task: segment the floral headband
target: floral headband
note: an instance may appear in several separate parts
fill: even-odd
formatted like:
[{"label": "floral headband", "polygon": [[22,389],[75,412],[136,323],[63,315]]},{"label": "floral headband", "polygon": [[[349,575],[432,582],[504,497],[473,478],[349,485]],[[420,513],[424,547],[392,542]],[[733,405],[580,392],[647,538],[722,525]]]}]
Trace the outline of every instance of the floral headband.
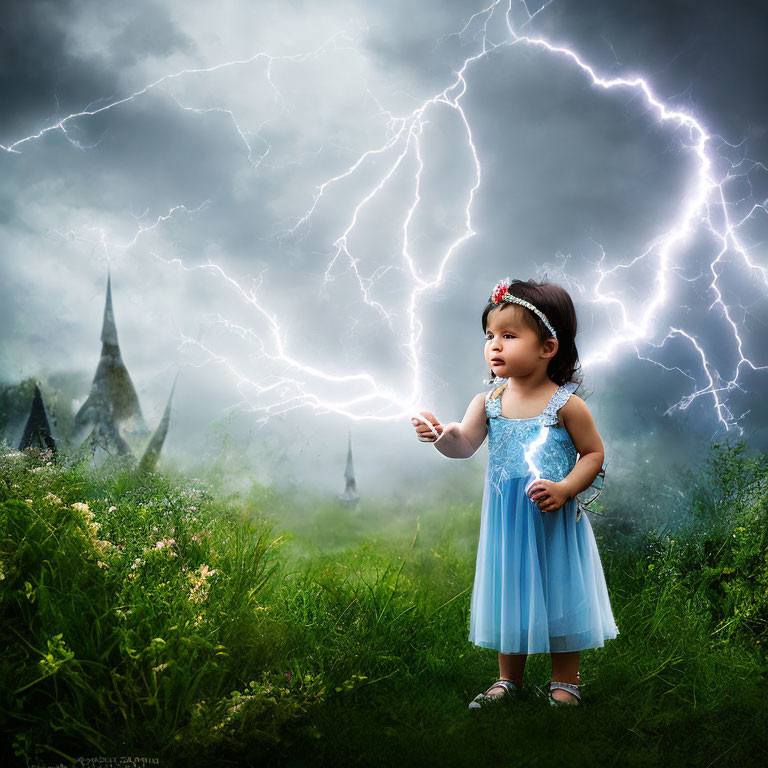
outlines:
[{"label": "floral headband", "polygon": [[532,304],[525,300],[515,296],[508,292],[511,280],[508,276],[505,281],[500,281],[495,287],[489,300],[495,304],[500,304],[504,302],[518,304],[527,308],[533,312],[538,316],[554,338],[557,339],[556,332],[548,320],[545,314]]}]

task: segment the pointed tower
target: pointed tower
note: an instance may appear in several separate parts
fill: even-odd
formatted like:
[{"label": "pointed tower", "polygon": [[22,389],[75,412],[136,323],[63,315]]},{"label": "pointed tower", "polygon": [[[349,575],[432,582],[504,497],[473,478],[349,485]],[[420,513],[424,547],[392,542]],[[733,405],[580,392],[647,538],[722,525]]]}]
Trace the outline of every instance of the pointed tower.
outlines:
[{"label": "pointed tower", "polygon": [[178,373],[177,371],[164,413],[159,424],[151,438],[142,458],[139,465],[139,471],[144,472],[149,472],[154,471],[167,433],[169,423],[171,408],[171,403],[175,389]]},{"label": "pointed tower", "polygon": [[122,359],[118,341],[111,294],[111,276],[109,274],[101,335],[102,347],[101,355],[88,397],[75,416],[73,440],[77,445],[88,439],[93,451],[99,445],[106,453],[131,454],[130,448],[125,438],[131,435],[143,435],[148,433],[141,411],[137,395],[129,374]]},{"label": "pointed tower", "polygon": [[30,411],[18,450],[22,451],[29,447],[56,450],[55,442],[51,434],[49,423],[39,387],[36,382]]},{"label": "pointed tower", "polygon": [[344,492],[338,495],[339,500],[343,503],[350,506],[356,506],[359,502],[360,498],[357,492],[353,466],[351,443],[351,431],[348,437],[348,450],[345,474],[346,487]]}]

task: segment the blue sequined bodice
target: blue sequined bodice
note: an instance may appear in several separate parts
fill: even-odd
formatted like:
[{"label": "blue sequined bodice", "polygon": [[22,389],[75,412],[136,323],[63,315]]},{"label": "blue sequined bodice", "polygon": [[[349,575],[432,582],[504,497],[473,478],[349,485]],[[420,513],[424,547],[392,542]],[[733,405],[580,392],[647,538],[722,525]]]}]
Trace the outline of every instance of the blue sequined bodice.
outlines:
[{"label": "blue sequined bodice", "polygon": [[[567,430],[558,424],[558,410],[565,405],[570,396],[579,386],[577,382],[568,382],[558,388],[545,409],[539,416],[523,419],[512,419],[501,416],[500,388],[493,389],[486,397],[486,417],[489,445],[488,479],[495,484],[506,478],[524,476],[538,469],[538,477],[558,482],[565,478],[573,468],[577,459],[577,451]],[[526,460],[526,450],[530,454]]]}]

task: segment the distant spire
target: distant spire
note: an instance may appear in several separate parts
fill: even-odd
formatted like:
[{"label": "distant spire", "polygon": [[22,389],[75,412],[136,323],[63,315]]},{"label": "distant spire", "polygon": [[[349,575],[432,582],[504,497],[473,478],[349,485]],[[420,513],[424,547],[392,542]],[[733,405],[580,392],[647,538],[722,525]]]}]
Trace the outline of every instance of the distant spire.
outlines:
[{"label": "distant spire", "polygon": [[345,491],[338,496],[339,500],[346,504],[355,505],[359,502],[360,497],[357,491],[354,474],[351,443],[351,430],[348,436],[348,449],[345,473],[345,478],[346,484]]},{"label": "distant spire", "polygon": [[20,452],[29,447],[49,448],[55,451],[56,447],[50,428],[40,390],[36,382],[30,411],[19,447]]},{"label": "distant spire", "polygon": [[154,470],[165,440],[168,428],[171,410],[171,403],[179,373],[177,371],[167,403],[162,418],[151,439],[139,464],[139,470],[143,472],[149,472]]},{"label": "distant spire", "polygon": [[124,438],[127,434],[148,434],[135,389],[121,356],[118,340],[112,300],[111,275],[109,271],[101,335],[102,347],[101,355],[88,397],[75,416],[73,438],[77,444],[90,437],[91,446],[100,445],[108,452],[116,451],[120,455],[132,453]]}]

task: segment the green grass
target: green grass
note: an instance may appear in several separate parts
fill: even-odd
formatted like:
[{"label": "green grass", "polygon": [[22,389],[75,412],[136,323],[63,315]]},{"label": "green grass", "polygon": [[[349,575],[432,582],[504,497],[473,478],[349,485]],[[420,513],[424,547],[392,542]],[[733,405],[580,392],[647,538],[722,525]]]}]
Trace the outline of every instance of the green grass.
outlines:
[{"label": "green grass", "polygon": [[582,708],[551,709],[545,700],[551,661],[543,653],[528,658],[523,697],[488,710],[468,711],[468,702],[498,676],[496,653],[466,641],[482,486],[475,501],[397,509],[364,501],[356,511],[319,499],[290,497],[256,485],[242,493],[225,493],[216,482],[169,473],[141,477],[118,465],[97,470],[34,453],[0,453],[0,764],[70,764],[79,756],[151,755],[166,765],[461,765],[478,762],[524,765],[750,766],[763,764],[768,746],[768,706],[765,695],[768,630],[768,492],[766,456],[752,457],[739,445],[714,445],[708,465],[680,473],[683,501],[676,506],[640,498],[635,488],[605,488],[602,517],[592,517],[620,636],[581,654]]}]

